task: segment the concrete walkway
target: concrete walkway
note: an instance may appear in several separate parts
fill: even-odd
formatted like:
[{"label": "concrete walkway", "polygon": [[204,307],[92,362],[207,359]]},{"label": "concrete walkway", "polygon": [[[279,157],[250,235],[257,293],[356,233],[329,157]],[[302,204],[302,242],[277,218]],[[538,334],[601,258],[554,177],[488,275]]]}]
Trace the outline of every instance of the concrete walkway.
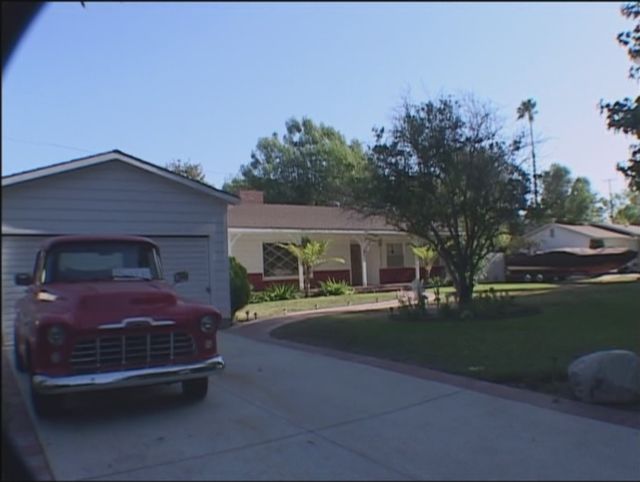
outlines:
[{"label": "concrete walkway", "polygon": [[[437,380],[415,373],[405,373],[353,359],[347,359],[263,338],[268,325],[255,324],[230,328],[220,333],[220,349],[229,364],[224,373],[212,377],[208,398],[196,404],[183,401],[176,386],[81,394],[67,400],[67,412],[52,420],[34,419],[34,426],[46,460],[55,479],[85,480],[489,480],[640,480],[640,429],[568,413],[488,393],[445,380]],[[28,380],[18,376],[18,391],[26,398]],[[271,320],[271,326],[284,320]]]}]

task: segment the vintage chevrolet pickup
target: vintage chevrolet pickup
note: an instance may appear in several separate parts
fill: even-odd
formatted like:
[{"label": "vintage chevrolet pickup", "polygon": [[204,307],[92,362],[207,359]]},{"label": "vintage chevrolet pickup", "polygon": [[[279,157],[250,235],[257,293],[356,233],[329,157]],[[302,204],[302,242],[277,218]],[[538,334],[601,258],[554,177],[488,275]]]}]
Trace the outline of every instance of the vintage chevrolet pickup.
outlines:
[{"label": "vintage chevrolet pickup", "polygon": [[[16,284],[28,287],[25,295],[16,304],[14,352],[16,367],[30,375],[32,404],[37,414],[46,415],[55,410],[60,394],[82,391],[179,382],[185,395],[196,400],[207,395],[209,374],[224,367],[224,362],[217,350],[217,333],[221,320],[221,314],[211,306],[187,301],[179,297],[171,285],[163,279],[159,249],[150,239],[131,236],[59,236],[50,239],[42,245],[36,256],[33,274],[20,273],[15,276]],[[174,273],[174,284],[188,279],[188,272]]]}]

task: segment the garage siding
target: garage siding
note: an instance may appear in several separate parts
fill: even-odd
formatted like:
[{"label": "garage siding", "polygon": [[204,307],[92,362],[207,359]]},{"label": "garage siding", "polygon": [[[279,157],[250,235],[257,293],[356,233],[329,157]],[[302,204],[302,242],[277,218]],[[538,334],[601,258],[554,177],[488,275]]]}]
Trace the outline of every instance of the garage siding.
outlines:
[{"label": "garage siding", "polygon": [[[37,247],[44,237],[62,234],[129,234],[149,237],[160,245],[165,266],[165,276],[171,280],[175,271],[183,270],[182,266],[190,265],[190,282],[177,286],[178,292],[198,301],[212,304],[228,319],[230,310],[226,225],[227,205],[225,201],[149,172],[119,160],[113,160],[87,167],[2,187],[2,202],[3,267],[2,272],[3,305],[3,329],[14,320],[7,317],[4,292],[12,290],[14,272],[19,271],[31,271]],[[21,243],[26,239],[34,243],[16,250],[16,242]],[[24,235],[11,241],[12,236]]]}]

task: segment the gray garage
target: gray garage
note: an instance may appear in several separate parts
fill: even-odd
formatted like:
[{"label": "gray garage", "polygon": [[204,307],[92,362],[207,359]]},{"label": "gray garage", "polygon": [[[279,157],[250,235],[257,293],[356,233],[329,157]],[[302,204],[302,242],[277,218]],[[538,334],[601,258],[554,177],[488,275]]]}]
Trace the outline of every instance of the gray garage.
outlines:
[{"label": "gray garage", "polygon": [[230,312],[227,243],[227,205],[238,203],[238,198],[233,195],[179,175],[116,150],[3,177],[2,182],[2,332],[3,344],[12,344],[13,305],[26,288],[13,285],[14,273],[32,271],[35,254],[39,245],[50,236],[64,234],[129,234],[149,237],[160,246],[165,276],[169,278],[176,271],[189,271],[189,281],[175,286],[179,293],[188,298],[215,306],[228,319]]}]

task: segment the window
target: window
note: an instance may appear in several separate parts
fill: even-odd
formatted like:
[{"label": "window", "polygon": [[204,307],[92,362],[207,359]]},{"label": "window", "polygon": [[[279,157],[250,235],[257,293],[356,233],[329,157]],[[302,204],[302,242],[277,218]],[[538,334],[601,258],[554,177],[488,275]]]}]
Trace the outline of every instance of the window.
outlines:
[{"label": "window", "polygon": [[550,228],[549,232],[549,236],[552,238],[556,237],[555,236],[555,232],[554,228]]},{"label": "window", "polygon": [[594,249],[598,249],[603,248],[605,247],[604,240],[602,239],[591,239],[590,242],[589,248]]},{"label": "window", "polygon": [[69,243],[54,246],[46,255],[43,278],[45,283],[59,282],[94,281],[113,280],[119,278],[143,278],[160,279],[160,271],[155,259],[155,250],[151,245],[127,242],[107,242],[100,241],[96,242]]},{"label": "window", "polygon": [[264,277],[274,277],[297,276],[298,272],[298,262],[296,257],[285,248],[274,243],[263,243],[263,261]]},{"label": "window", "polygon": [[387,243],[387,267],[393,268],[394,267],[404,267],[404,260],[403,247],[402,243]]}]

